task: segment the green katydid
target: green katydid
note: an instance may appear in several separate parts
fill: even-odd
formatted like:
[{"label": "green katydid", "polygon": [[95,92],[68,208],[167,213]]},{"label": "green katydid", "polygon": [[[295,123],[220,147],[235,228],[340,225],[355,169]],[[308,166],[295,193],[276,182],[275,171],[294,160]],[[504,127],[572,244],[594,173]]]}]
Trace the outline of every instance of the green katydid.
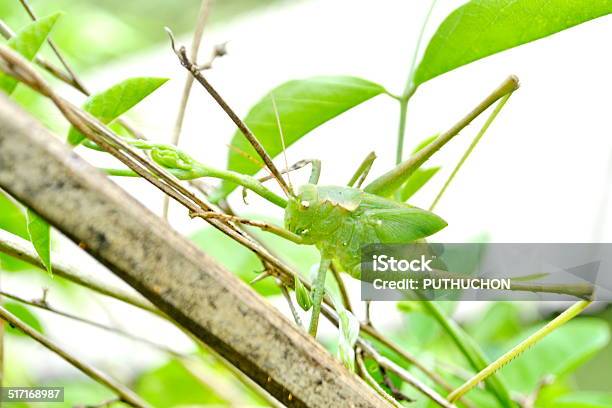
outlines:
[{"label": "green katydid", "polygon": [[[324,290],[325,276],[332,261],[344,271],[359,279],[360,273],[360,247],[372,243],[408,243],[425,238],[439,231],[447,225],[442,218],[431,212],[397,201],[391,197],[411,174],[474,119],[500,99],[506,98],[519,87],[517,78],[509,77],[496,89],[459,122],[409,158],[375,180],[362,189],[350,186],[322,186],[317,184],[321,170],[320,161],[314,160],[310,161],[312,169],[308,183],[300,187],[296,193],[285,181],[255,137],[215,90],[180,50],[175,50],[182,63],[206,89],[228,114],[253,146],[285,193],[286,198],[281,197],[264,186],[261,181],[253,177],[227,170],[215,169],[198,162],[173,146],[140,141],[131,142],[135,147],[151,150],[153,159],[170,170],[180,179],[193,179],[203,177],[212,177],[232,181],[257,194],[284,209],[284,228],[269,224],[213,212],[195,214],[203,218],[216,218],[231,222],[247,224],[275,234],[299,244],[316,246],[321,255],[317,276],[312,289],[313,308],[309,328],[311,335],[316,335]],[[369,159],[358,169],[350,184],[364,180],[373,159]],[[128,170],[107,169],[109,175],[131,176],[136,174]]]}]

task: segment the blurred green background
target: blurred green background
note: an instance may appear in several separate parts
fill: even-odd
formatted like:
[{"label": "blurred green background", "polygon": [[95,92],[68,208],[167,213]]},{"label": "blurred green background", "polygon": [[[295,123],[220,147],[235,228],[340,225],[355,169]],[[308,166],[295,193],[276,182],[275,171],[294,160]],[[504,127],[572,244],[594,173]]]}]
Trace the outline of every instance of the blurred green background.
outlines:
[{"label": "blurred green background", "polygon": [[[167,42],[163,26],[169,23],[178,35],[191,32],[200,6],[197,0],[172,1],[168,0],[38,0],[30,2],[37,14],[43,16],[59,10],[67,12],[53,32],[53,38],[76,70],[81,73]],[[612,391],[612,348],[609,343],[609,328],[612,324],[612,310],[601,306],[595,315],[578,318],[503,371],[506,380],[517,393],[528,393],[547,372],[557,374],[556,381],[543,392],[538,407],[612,407],[611,398],[599,393]],[[122,361],[110,361],[106,368],[122,379],[155,407],[200,406],[269,406],[266,401],[234,377],[229,370],[203,350],[190,350],[191,355],[201,358],[194,367],[160,352],[147,366],[122,368]],[[66,387],[66,403],[52,405],[69,407],[81,404],[96,404],[113,397],[110,392],[73,371],[46,371],[44,364],[31,364],[28,347],[37,347],[14,330],[8,330],[5,385],[60,385]],[[499,302],[490,304],[464,319],[463,324],[491,357],[495,357],[555,314],[556,310],[539,311],[536,304],[523,305]],[[398,325],[387,333],[430,365],[439,360],[449,361],[461,368],[467,366],[431,318],[412,305],[399,304]],[[247,282],[254,277],[259,265],[256,257],[216,231],[205,228],[192,236],[193,240]],[[22,280],[52,289],[67,306],[79,312],[94,302],[85,289],[78,288],[2,256],[0,268],[5,276],[10,272],[12,281]],[[279,0],[217,0],[208,24],[213,28],[245,14],[291,2]],[[27,239],[23,210],[0,195],[0,227]],[[317,257],[311,248],[299,248],[276,238],[269,238],[272,245],[281,249],[290,262],[306,275]],[[30,20],[17,0],[3,0],[0,4],[0,17],[15,31]],[[46,313],[8,301],[7,307],[42,332],[47,332]],[[14,98],[45,120],[48,103],[21,86]],[[572,389],[589,394],[592,405],[579,405],[571,400],[561,401]],[[278,298],[278,288],[269,280],[255,286],[262,295],[274,299]],[[475,391],[476,399],[484,408],[493,402],[481,391]],[[457,383],[466,373],[444,370],[450,382]],[[79,337],[80,324],[73,323],[74,328],[66,334]],[[46,46],[42,54],[51,61],[56,60]],[[333,352],[336,346],[333,338],[324,344]],[[451,313],[457,306],[448,302],[443,306]],[[421,400],[409,406],[421,407],[430,406]],[[9,407],[42,406],[25,404],[5,404]],[[415,396],[414,391],[404,386],[409,395]]]}]

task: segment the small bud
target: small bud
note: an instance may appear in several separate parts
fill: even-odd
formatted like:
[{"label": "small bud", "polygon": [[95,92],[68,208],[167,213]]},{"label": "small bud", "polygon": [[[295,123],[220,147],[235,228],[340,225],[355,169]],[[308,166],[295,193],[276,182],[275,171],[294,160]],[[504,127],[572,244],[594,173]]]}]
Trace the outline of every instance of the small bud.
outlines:
[{"label": "small bud", "polygon": [[312,300],[309,292],[296,275],[294,286],[296,297],[297,302],[304,311],[308,311],[312,306]]},{"label": "small bud", "polygon": [[167,168],[184,170],[188,171],[192,169],[194,161],[191,157],[186,154],[171,147],[163,146],[159,146],[151,150],[151,156],[155,162]]}]

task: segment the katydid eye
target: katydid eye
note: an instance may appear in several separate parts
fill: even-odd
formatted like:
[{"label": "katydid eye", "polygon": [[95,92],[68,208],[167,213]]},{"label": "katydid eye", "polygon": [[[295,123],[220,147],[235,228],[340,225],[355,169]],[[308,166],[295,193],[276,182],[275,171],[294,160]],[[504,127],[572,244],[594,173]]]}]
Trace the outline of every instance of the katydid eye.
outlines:
[{"label": "katydid eye", "polygon": [[310,202],[305,200],[304,200],[300,202],[300,207],[303,209],[308,209],[310,206]]}]

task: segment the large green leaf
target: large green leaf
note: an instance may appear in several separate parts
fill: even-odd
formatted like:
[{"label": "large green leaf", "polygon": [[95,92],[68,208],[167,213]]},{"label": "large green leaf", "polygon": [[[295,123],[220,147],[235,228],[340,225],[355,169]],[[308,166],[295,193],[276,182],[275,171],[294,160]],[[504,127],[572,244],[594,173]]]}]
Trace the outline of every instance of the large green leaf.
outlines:
[{"label": "large green leaf", "polygon": [[612,12],[612,0],[473,0],[453,11],[443,22],[430,41],[421,61],[415,72],[414,85],[417,86],[437,76],[474,61],[507,49],[545,37],[571,27]]},{"label": "large green leaf", "polygon": [[[89,97],[83,105],[83,109],[98,119],[104,124],[108,124],[126,112],[153,92],[166,82],[167,78],[143,77],[136,77],[127,79],[111,87],[100,93]],[[67,140],[69,144],[75,146],[81,143],[86,138],[76,128],[71,127],[69,131]]]},{"label": "large green leaf", "polygon": [[[609,328],[606,322],[595,318],[582,318],[570,322],[550,334],[522,355],[514,360],[500,371],[512,390],[526,393],[532,391],[543,377],[548,375],[561,376],[571,371],[591,357],[598,351],[605,347],[610,338]],[[539,326],[526,331],[516,338],[508,342],[506,350],[514,346],[541,327]]]},{"label": "large green leaf", "polygon": [[[9,301],[2,305],[7,310],[14,315],[23,322],[38,332],[43,333],[43,327],[36,315],[26,307],[19,303]],[[26,336],[21,331],[8,325],[7,328],[7,332],[21,336]]]},{"label": "large green leaf", "polygon": [[[377,84],[363,79],[346,76],[326,76],[286,82],[275,88],[257,103],[246,116],[245,121],[272,158],[282,152],[282,145],[272,100],[273,95],[278,111],[286,146],[291,145],[312,130],[348,110],[384,92],[384,88]],[[228,169],[252,176],[262,168],[262,162],[241,132],[237,131],[232,138],[228,159]],[[218,199],[226,196],[237,186],[233,183],[224,181],[220,189],[214,197]]]},{"label": "large green leaf", "polygon": [[582,391],[584,392],[576,392],[564,395],[554,401],[554,408],[608,408],[612,407],[612,393],[594,392]]},{"label": "large green leaf", "polygon": [[36,213],[32,210],[28,208],[27,211],[27,227],[29,238],[47,271],[47,272],[52,273],[50,240],[50,227],[48,223]]},{"label": "large green leaf", "polygon": [[[56,13],[40,19],[27,25],[13,37],[7,41],[7,45],[20,54],[29,61],[33,60],[35,56],[47,38],[61,13]],[[0,88],[10,95],[18,84],[17,80],[10,76],[0,72]]]}]

